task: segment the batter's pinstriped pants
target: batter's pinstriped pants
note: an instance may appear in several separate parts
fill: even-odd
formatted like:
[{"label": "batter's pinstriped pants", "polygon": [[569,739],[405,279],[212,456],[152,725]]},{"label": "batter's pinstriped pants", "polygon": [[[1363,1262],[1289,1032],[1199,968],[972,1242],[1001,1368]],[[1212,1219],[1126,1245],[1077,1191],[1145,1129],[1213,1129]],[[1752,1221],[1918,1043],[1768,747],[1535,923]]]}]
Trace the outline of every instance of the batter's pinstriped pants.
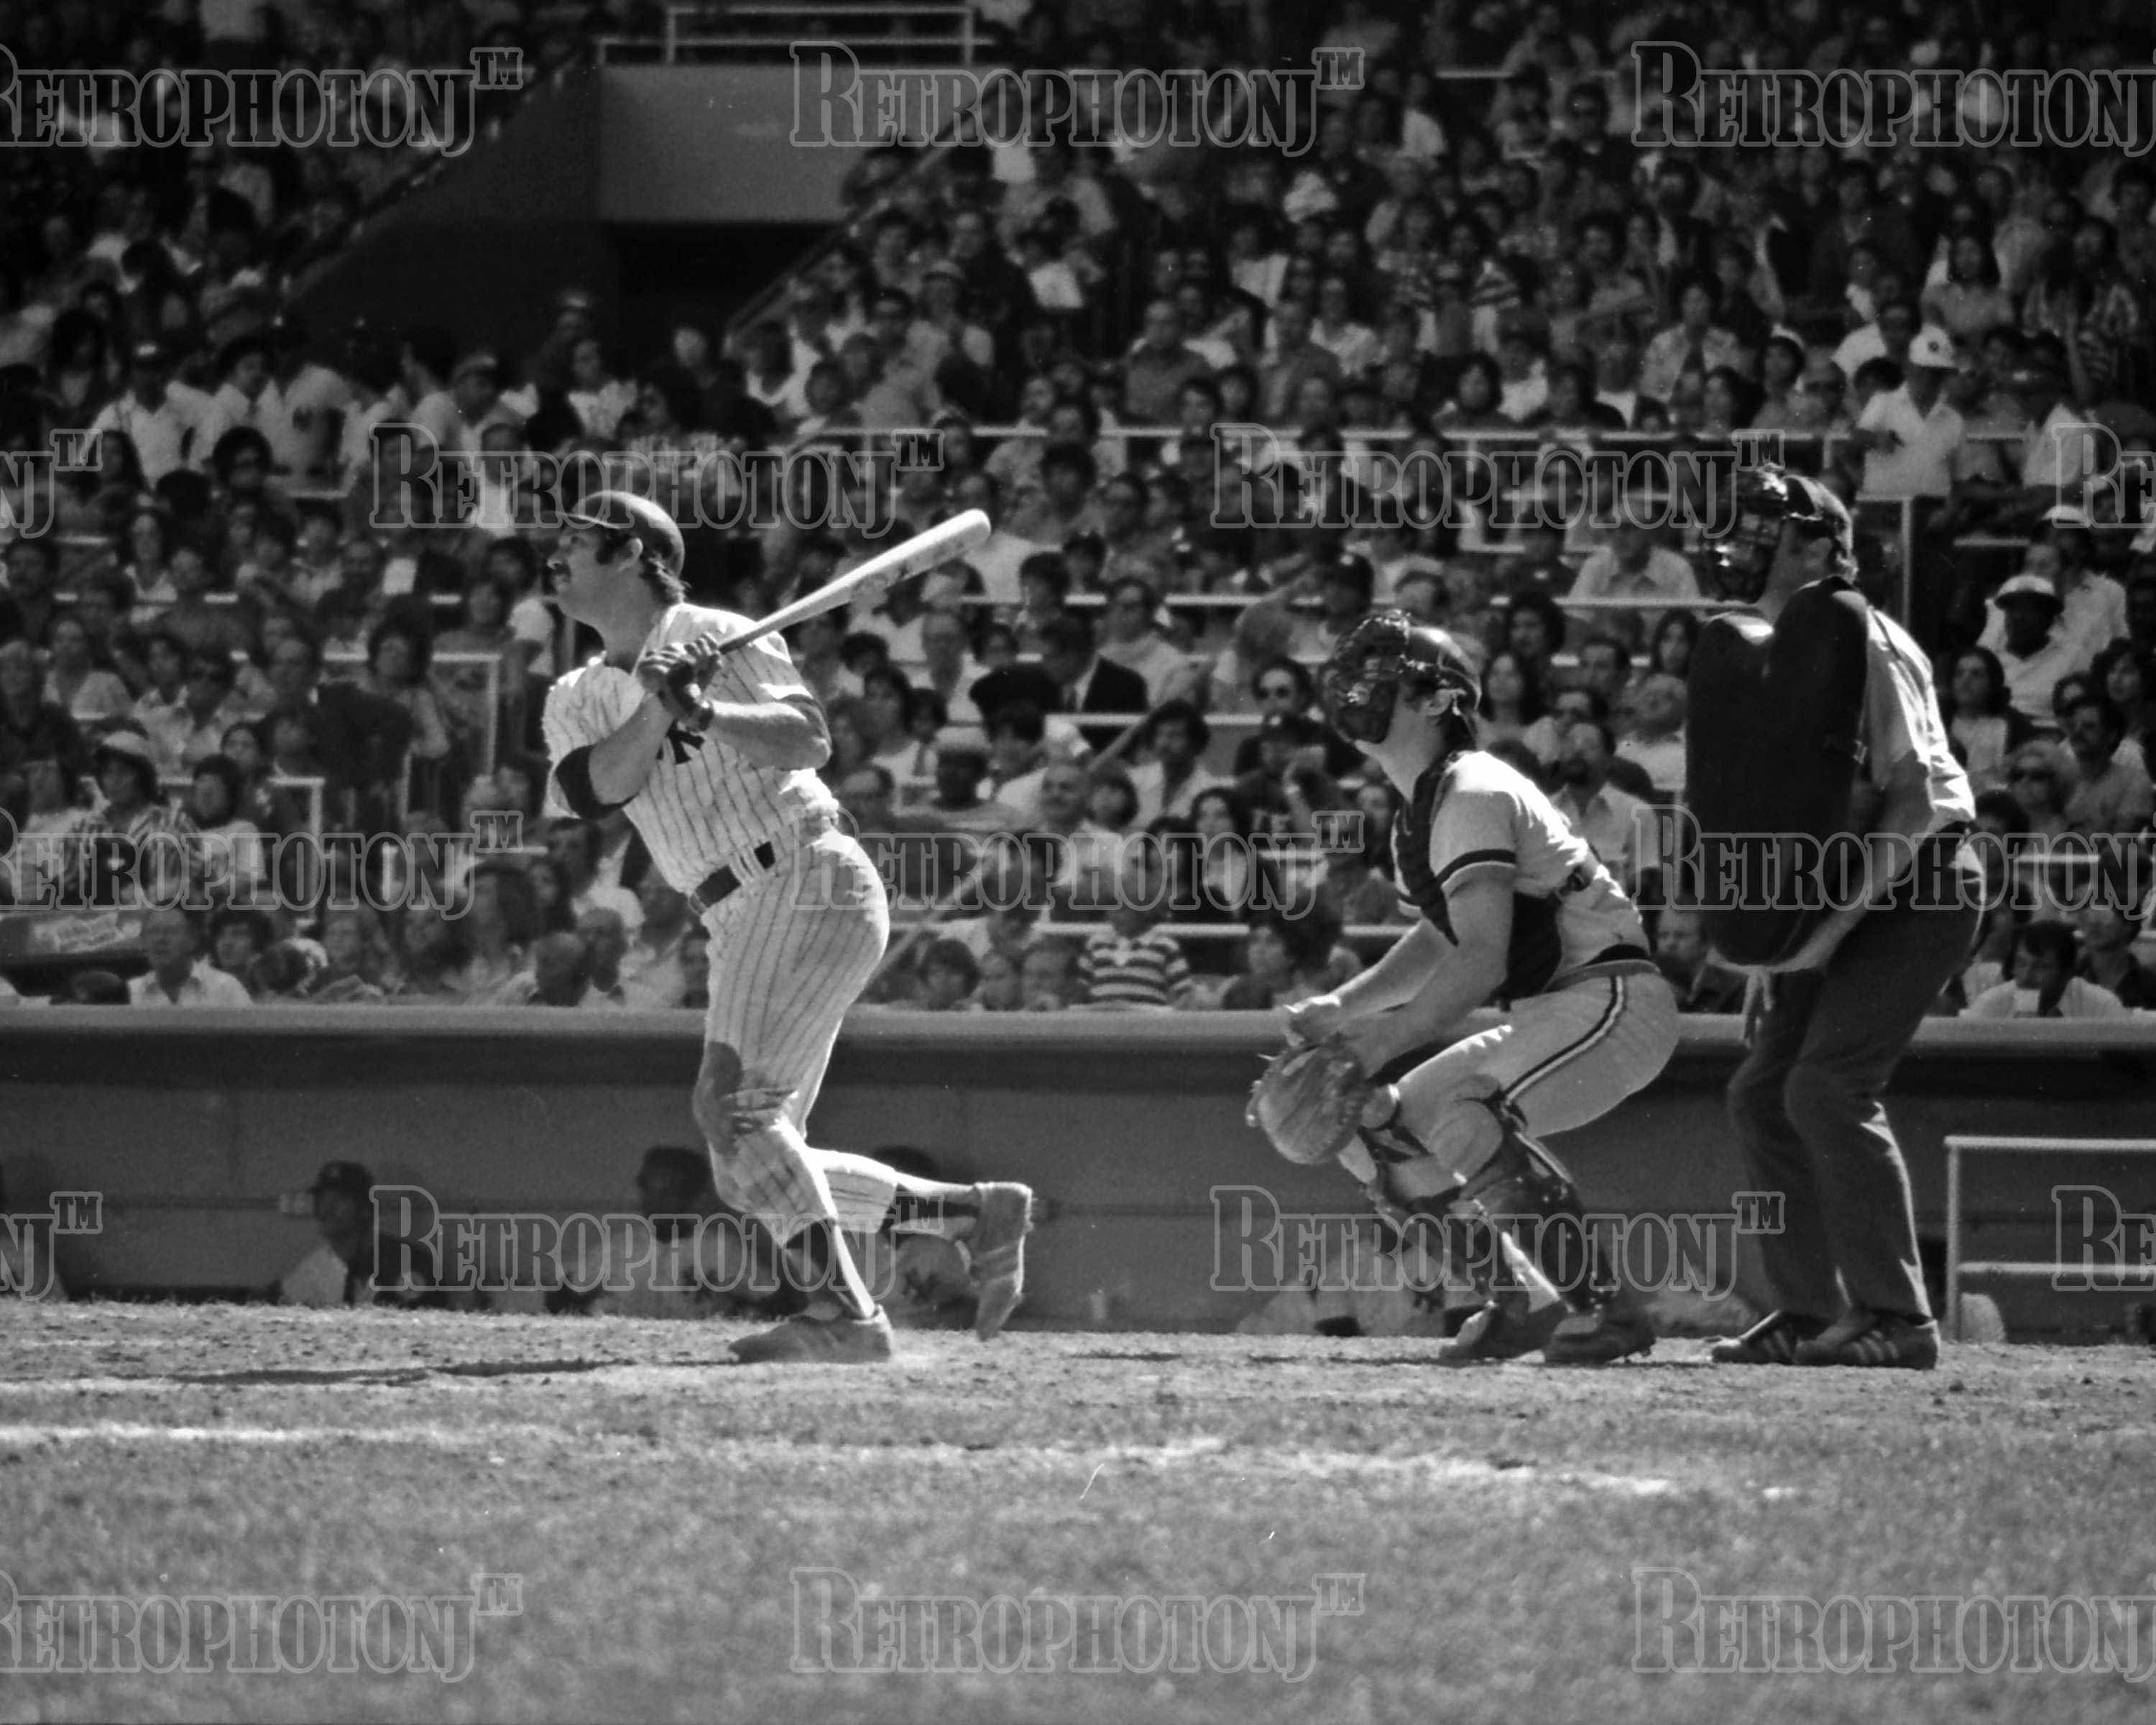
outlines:
[{"label": "batter's pinstriped pants", "polygon": [[784,839],[772,869],[750,878],[703,917],[712,940],[706,1040],[733,1048],[742,1065],[739,1095],[748,1106],[724,1153],[711,1152],[714,1182],[721,1199],[765,1223],[783,1242],[814,1219],[842,1219],[847,1227],[874,1229],[891,1194],[887,1184],[875,1193],[852,1191],[854,1158],[827,1163],[803,1136],[843,1019],[884,956],[891,924],[882,881],[856,841],[829,829],[809,839]]}]

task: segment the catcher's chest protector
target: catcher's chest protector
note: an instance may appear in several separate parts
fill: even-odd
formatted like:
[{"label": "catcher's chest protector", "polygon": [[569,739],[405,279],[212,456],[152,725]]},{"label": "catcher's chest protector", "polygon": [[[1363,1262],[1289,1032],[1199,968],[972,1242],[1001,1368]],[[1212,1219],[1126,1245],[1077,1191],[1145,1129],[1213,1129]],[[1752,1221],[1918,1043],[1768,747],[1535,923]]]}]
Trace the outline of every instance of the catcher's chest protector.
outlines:
[{"label": "catcher's chest protector", "polygon": [[[1418,780],[1414,793],[1395,821],[1392,843],[1399,889],[1446,938],[1457,944],[1445,893],[1430,864],[1432,827],[1451,761],[1434,763]],[[1507,1000],[1526,999],[1543,991],[1560,968],[1563,956],[1557,900],[1515,892],[1507,976],[1496,993]]]},{"label": "catcher's chest protector", "polygon": [[[1773,964],[1793,956],[1828,911],[1816,886],[1822,877],[1832,886],[1836,854],[1816,848],[1849,829],[1852,792],[1863,752],[1862,732],[1867,670],[1868,610],[1863,598],[1845,583],[1830,578],[1799,589],[1773,625],[1749,614],[1721,613],[1703,624],[1690,670],[1685,798],[1702,841],[1697,863],[1680,888],[1702,906],[1704,933],[1723,958],[1741,964]],[[1750,841],[1735,851],[1745,861],[1724,875],[1716,860],[1740,835]],[[1761,866],[1769,852],[1776,866]]]}]

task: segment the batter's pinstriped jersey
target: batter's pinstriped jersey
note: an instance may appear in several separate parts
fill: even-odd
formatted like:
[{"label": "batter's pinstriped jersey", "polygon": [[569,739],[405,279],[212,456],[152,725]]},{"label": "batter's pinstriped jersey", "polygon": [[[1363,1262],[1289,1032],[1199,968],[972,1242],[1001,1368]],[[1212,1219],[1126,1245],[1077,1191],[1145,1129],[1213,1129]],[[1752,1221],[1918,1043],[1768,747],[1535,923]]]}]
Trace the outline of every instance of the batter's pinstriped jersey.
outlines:
[{"label": "batter's pinstriped jersey", "polygon": [[[684,893],[696,890],[714,870],[767,839],[776,839],[810,813],[836,815],[837,803],[814,770],[761,768],[711,733],[696,734],[677,725],[661,742],[660,759],[642,788],[624,807],[666,882]],[[544,712],[544,731],[555,768],[567,753],[602,742],[629,721],[645,694],[634,672],[595,660],[564,675],[550,690]],[[716,701],[747,704],[772,701],[808,691],[782,641],[769,635],[721,657],[705,693]],[[709,632],[730,636],[752,626],[747,619],[722,611],[676,603],[660,615],[639,653],[681,644]],[[550,774],[546,809],[553,815],[572,814]]]}]

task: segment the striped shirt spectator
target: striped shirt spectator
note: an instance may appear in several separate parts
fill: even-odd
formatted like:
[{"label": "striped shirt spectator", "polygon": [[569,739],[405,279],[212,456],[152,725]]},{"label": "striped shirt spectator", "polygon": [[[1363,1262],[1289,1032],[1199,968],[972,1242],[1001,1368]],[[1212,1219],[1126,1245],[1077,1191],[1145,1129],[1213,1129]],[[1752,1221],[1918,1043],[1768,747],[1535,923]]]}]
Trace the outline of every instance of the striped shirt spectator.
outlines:
[{"label": "striped shirt spectator", "polygon": [[1126,1008],[1166,1008],[1179,1004],[1191,990],[1189,964],[1176,937],[1160,928],[1146,928],[1136,932],[1112,932],[1096,933],[1089,939],[1080,957],[1079,973],[1093,1005]]}]

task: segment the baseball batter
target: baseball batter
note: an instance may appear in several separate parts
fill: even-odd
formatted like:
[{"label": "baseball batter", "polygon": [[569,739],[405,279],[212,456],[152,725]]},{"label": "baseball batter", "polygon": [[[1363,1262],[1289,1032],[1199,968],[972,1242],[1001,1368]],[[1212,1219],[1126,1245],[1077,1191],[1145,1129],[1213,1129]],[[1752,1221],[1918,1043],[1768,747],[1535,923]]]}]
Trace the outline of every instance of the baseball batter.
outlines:
[{"label": "baseball batter", "polygon": [[[1505,1219],[1580,1221],[1577,1191],[1535,1136],[1586,1125],[1650,1082],[1665,1066],[1678,1037],[1676,1002],[1650,961],[1639,916],[1621,888],[1532,782],[1474,745],[1478,684],[1471,663],[1451,638],[1395,610],[1365,617],[1342,639],[1322,675],[1327,714],[1335,727],[1381,766],[1407,801],[1394,833],[1398,881],[1423,919],[1376,964],[1337,991],[1289,1009],[1290,1035],[1309,1044],[1337,1038],[1369,1075],[1436,1042],[1466,1014],[1495,997],[1507,1003],[1505,1023],[1445,1048],[1371,1097],[1361,1114],[1362,1132],[1340,1158],[1384,1202],[1411,1212],[1486,1215],[1502,1233]],[[1538,1345],[1552,1363],[1607,1363],[1651,1348],[1654,1331],[1638,1302],[1597,1265],[1582,1279],[1553,1272],[1564,1305],[1534,1278],[1532,1258],[1514,1257],[1528,1296],[1490,1300],[1442,1357],[1453,1363],[1512,1357]],[[1555,1230],[1536,1228],[1542,1256]]]},{"label": "baseball batter", "polygon": [[830,752],[824,714],[775,635],[714,655],[709,641],[742,632],[747,619],[683,602],[681,533],[663,508],[628,492],[603,491],[569,516],[547,574],[551,595],[563,614],[599,633],[605,655],[561,678],[549,693],[543,721],[552,761],[548,809],[591,819],[624,809],[666,881],[686,895],[711,936],[705,1050],[692,1101],[720,1196],[772,1230],[800,1286],[823,1288],[837,1305],[831,1316],[815,1307],[733,1347],[743,1362],[875,1361],[891,1357],[891,1330],[848,1249],[841,1229],[872,1230],[896,1202],[936,1204],[959,1219],[981,1289],[977,1327],[984,1339],[1001,1326],[1020,1295],[1030,1193],[1015,1183],[963,1187],[914,1182],[867,1159],[811,1149],[803,1134],[844,1014],[881,958],[890,929],[886,894],[869,858],[839,824],[837,804],[816,773]]}]

